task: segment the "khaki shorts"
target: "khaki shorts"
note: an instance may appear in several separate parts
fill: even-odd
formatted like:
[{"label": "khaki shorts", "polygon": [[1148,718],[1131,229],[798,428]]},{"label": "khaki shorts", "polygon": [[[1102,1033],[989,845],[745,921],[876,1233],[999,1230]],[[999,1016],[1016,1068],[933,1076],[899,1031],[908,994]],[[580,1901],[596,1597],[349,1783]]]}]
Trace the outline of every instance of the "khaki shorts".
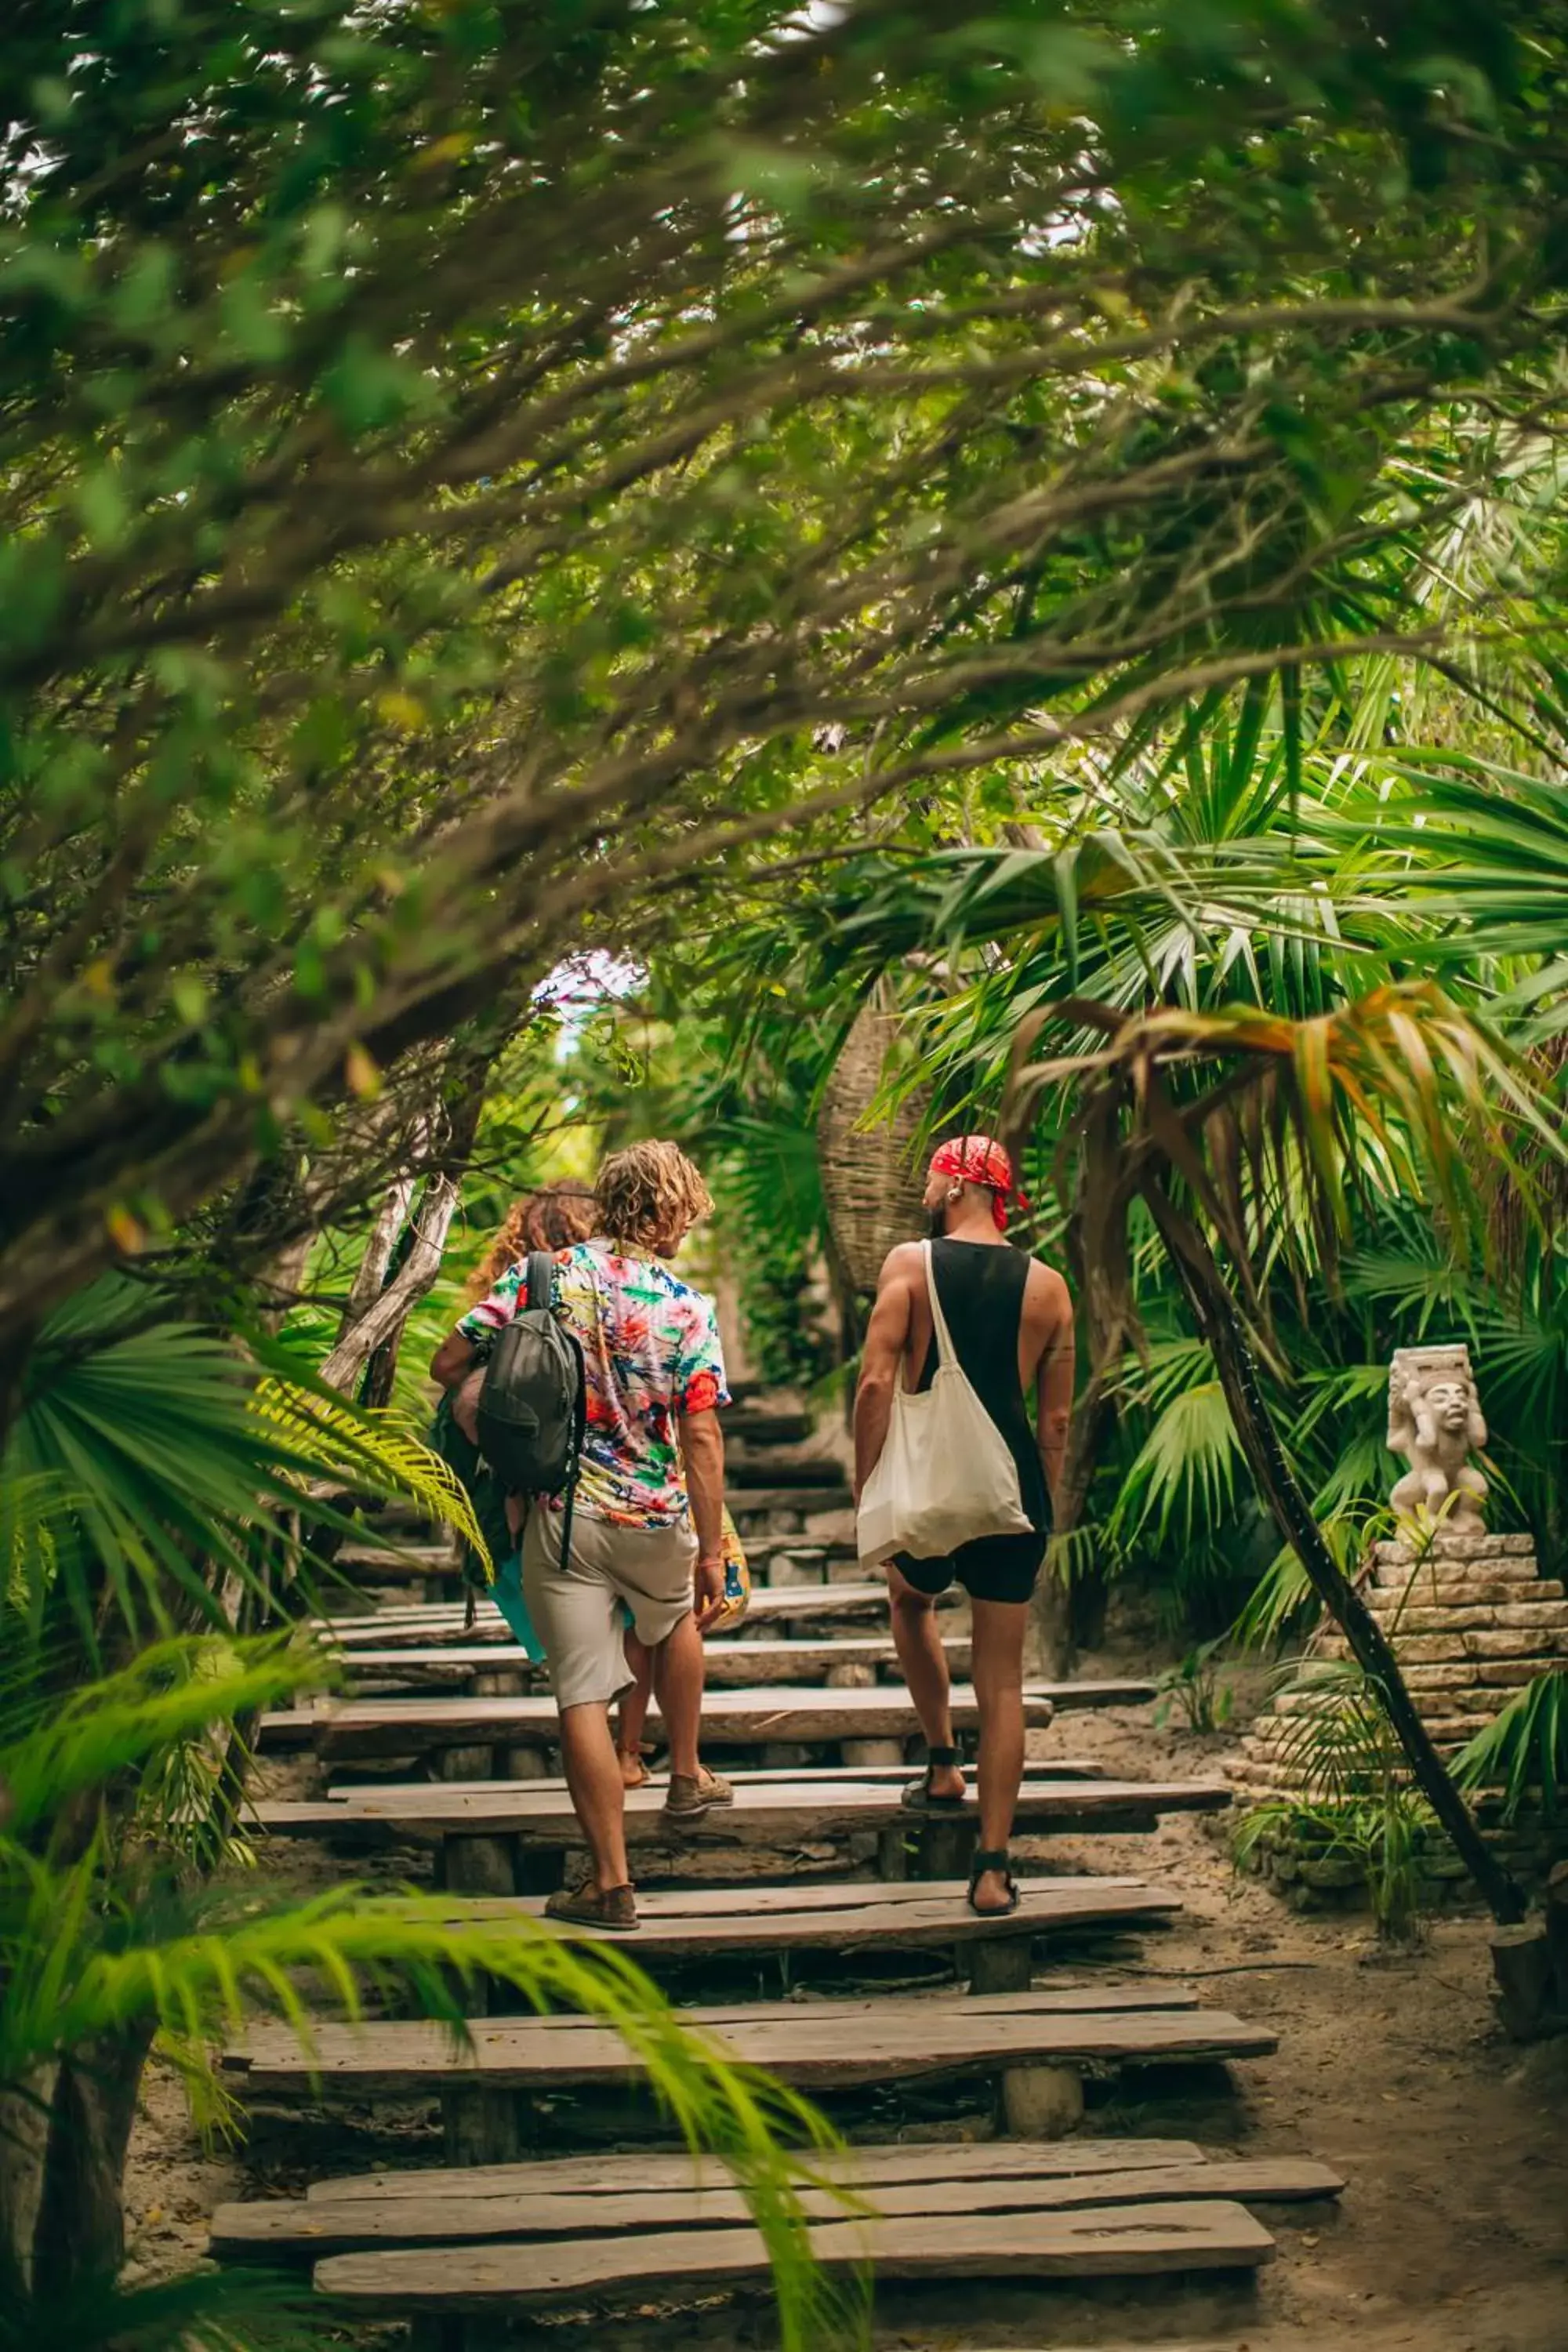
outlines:
[{"label": "khaki shorts", "polygon": [[633,1681],[624,1654],[622,1603],[630,1613],[637,1637],[650,1648],[663,1641],[692,1609],[697,1539],[690,1527],[626,1528],[574,1510],[569,1557],[564,1570],[561,1565],[562,1512],[531,1507],[521,1546],[522,1583],[529,1611],[542,1644],[558,1707],[609,1702]]}]

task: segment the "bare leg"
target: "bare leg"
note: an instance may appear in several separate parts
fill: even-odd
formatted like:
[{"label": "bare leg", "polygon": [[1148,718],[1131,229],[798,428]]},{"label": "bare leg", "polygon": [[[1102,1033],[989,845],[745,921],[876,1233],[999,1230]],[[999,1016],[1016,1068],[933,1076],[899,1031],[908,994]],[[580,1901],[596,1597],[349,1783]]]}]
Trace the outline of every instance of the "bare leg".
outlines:
[{"label": "bare leg", "polygon": [[594,1885],[603,1892],[630,1884],[625,1834],[625,1793],[606,1705],[592,1701],[562,1709],[559,1718],[563,1769],[574,1810],[592,1855]]},{"label": "bare leg", "polygon": [[[1010,1836],[1026,1759],[1023,1700],[1023,1655],[1029,1604],[978,1601],[973,1601],[973,1675],[980,1717],[978,1774],[982,1850],[1005,1849]],[[984,1873],[973,1891],[977,1909],[1006,1909],[1007,1891],[1001,1873]]]},{"label": "bare leg", "polygon": [[[913,1588],[890,1561],[887,1566],[894,1645],[928,1748],[952,1748],[954,1744],[951,1711],[951,1677],[939,1631],[934,1600]],[[931,1793],[937,1797],[963,1796],[965,1786],[963,1771],[958,1766],[932,1767],[930,1776]]]},{"label": "bare leg", "polygon": [[668,1637],[651,1652],[654,1678],[668,1746],[671,1776],[699,1777],[699,1743],[705,1667],[702,1642],[692,1613],[687,1612]]},{"label": "bare leg", "polygon": [[634,1676],[633,1685],[623,1693],[619,1703],[616,1742],[624,1786],[640,1786],[647,1776],[642,1756],[642,1745],[652,1681],[653,1660],[651,1652],[629,1629],[623,1637],[627,1667]]}]

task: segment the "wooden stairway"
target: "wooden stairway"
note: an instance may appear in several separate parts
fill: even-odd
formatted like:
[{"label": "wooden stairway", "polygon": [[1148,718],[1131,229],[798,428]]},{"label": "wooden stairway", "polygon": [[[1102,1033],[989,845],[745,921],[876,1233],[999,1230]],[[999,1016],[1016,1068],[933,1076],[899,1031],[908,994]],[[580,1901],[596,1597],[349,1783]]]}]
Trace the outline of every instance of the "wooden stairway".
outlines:
[{"label": "wooden stairway", "polygon": [[[813,1455],[810,1421],[792,1401],[750,1396],[731,1416],[731,1496],[754,1569],[753,1605],[740,1633],[711,1643],[703,1744],[724,1749],[737,1798],[671,1837],[657,1784],[627,1800],[642,1927],[619,1945],[646,1969],[683,1985],[735,1962],[822,1970],[911,1960],[970,1989],[699,2006],[679,2012],[731,2057],[758,2065],[847,2117],[862,2102],[989,2100],[1010,2137],[967,2144],[858,2146],[824,2160],[804,2201],[818,2257],[830,2266],[872,2260],[882,2280],[1049,2279],[1258,2268],[1274,2243],[1250,2206],[1336,2196],[1340,2179],[1312,2159],[1211,2160],[1187,2140],[1068,2137],[1091,2084],[1116,2069],[1227,2064],[1266,2057],[1275,2038],[1162,1977],[1118,1982],[1100,1967],[1063,1982],[1058,1963],[1089,1937],[1157,1929],[1180,1906],[1173,1892],[1125,1875],[1024,1876],[1022,1907],[1007,1918],[976,1918],[963,1900],[974,1813],[927,1822],[900,1803],[917,1726],[893,1671],[883,1586],[860,1573],[838,1518],[849,1502],[837,1465]],[[766,2286],[767,2255],[739,2190],[721,2167],[649,2149],[630,2157],[541,2155],[540,2132],[612,2098],[619,2130],[659,2137],[659,2119],[626,2044],[588,2017],[474,2015],[466,2045],[437,2026],[393,2019],[320,2029],[309,2057],[284,2031],[260,2028],[224,2060],[236,2086],[298,2122],[310,2103],[423,2102],[438,2111],[457,2166],[317,2182],[306,2196],[221,2208],[211,2248],[224,2261],[313,2263],[316,2287],[351,2315],[427,2320],[451,2352],[468,2326]],[[492,1606],[481,1598],[471,1626],[439,1550],[373,1534],[345,1564],[398,1598],[321,1622],[355,1695],[276,1711],[262,1726],[265,1743],[370,1776],[422,1758],[439,1778],[334,1779],[314,1797],[258,1807],[258,1826],[279,1836],[426,1850],[453,1915],[563,1932],[544,1918],[542,1887],[558,1882],[578,1834],[564,1784],[552,1777],[553,1706]],[[1018,1810],[1019,1837],[1152,1828],[1163,1813],[1226,1805],[1222,1784],[1118,1780],[1068,1754],[1030,1761]],[[1026,1712],[1037,1730],[1072,1706],[1143,1703],[1146,1683],[1031,1686]],[[962,1613],[947,1637],[955,1673],[969,1663]],[[876,2210],[847,2214],[831,2183],[849,2186]],[[781,1877],[809,1851],[829,1878]],[[973,1727],[973,1697],[959,1694],[959,1721]]]}]

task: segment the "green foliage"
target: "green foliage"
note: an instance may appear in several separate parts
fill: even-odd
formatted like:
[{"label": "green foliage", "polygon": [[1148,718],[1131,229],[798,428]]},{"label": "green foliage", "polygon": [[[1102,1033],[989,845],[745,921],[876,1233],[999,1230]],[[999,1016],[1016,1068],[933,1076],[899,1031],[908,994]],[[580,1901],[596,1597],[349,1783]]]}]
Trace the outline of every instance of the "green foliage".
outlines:
[{"label": "green foliage", "polygon": [[310,2289],[297,2281],[236,2270],[205,2270],[135,2286],[92,2280],[70,2294],[8,2295],[0,2306],[0,2347],[6,2352],[25,2352],[43,2342],[54,2352],[315,2352],[330,2341]]},{"label": "green foliage", "polygon": [[1279,1844],[1310,1861],[1350,1863],[1359,1875],[1381,1939],[1394,1946],[1419,1940],[1424,1932],[1424,1891],[1421,1862],[1433,1831],[1433,1817],[1416,1798],[1396,1790],[1378,1801],[1352,1798],[1331,1801],[1283,1801],[1263,1802],[1249,1811],[1236,1835],[1233,1848],[1239,1864],[1268,1844]]},{"label": "green foliage", "polygon": [[308,2051],[322,2003],[354,2020],[394,1999],[462,2032],[468,1998],[485,1979],[500,1979],[536,2010],[584,2010],[621,2033],[682,2138],[731,2164],[775,2254],[784,2340],[804,2345],[847,2311],[809,2265],[796,2179],[814,2178],[785,2146],[827,2147],[827,2133],[806,2104],[687,2031],[627,1955],[611,1946],[557,1937],[531,1921],[457,1921],[441,1897],[343,1886],[305,1901],[280,1900],[251,1874],[237,1884],[193,1873],[185,1826],[162,1818],[166,1761],[195,1731],[218,1740],[237,1720],[310,1680],[310,1662],[274,1643],[220,1645],[208,1641],[163,1643],[108,1681],[83,1688],[52,1708],[12,1701],[0,1734],[0,1782],[10,1809],[0,1835],[0,2092],[25,2089],[51,2061],[93,2063],[82,2054],[151,2028],[163,2035],[189,2084],[211,2105],[215,2047],[260,2011],[282,2018]]},{"label": "green foliage", "polygon": [[1224,1636],[1193,1646],[1175,1665],[1160,1675],[1153,1719],[1163,1728],[1175,1713],[1193,1735],[1210,1735],[1223,1728],[1230,1720],[1234,1706],[1234,1690],[1221,1676],[1218,1654],[1224,1643]]},{"label": "green foliage", "polygon": [[1502,1707],[1493,1721],[1470,1739],[1455,1759],[1455,1776],[1462,1787],[1477,1792],[1502,1786],[1505,1818],[1512,1820],[1532,1796],[1538,1797],[1544,1815],[1551,1823],[1559,1819],[1561,1793],[1568,1781],[1568,1673],[1558,1668],[1538,1675]]},{"label": "green foliage", "polygon": [[1289,1669],[1290,1687],[1310,1699],[1310,1706],[1290,1718],[1288,1735],[1272,1752],[1302,1793],[1289,1800],[1267,1801],[1249,1809],[1237,1829],[1232,1850],[1243,1863],[1262,1845],[1282,1843],[1317,1860],[1351,1862],[1359,1872],[1381,1938],[1406,1943],[1421,1933],[1423,1893],[1420,1862],[1437,1834],[1432,1811],[1411,1785],[1404,1757],[1374,1684],[1354,1665],[1318,1661],[1306,1669]]},{"label": "green foliage", "polygon": [[158,1292],[121,1276],[90,1286],[54,1312],[35,1346],[0,1476],[9,1563],[6,1605],[37,1628],[55,1604],[68,1608],[89,1649],[97,1643],[100,1594],[106,1589],[122,1622],[168,1627],[177,1609],[219,1613],[216,1578],[227,1574],[259,1600],[278,1591],[302,1566],[300,1524],[342,1531],[353,1524],[331,1497],[348,1488],[373,1498],[406,1497],[476,1540],[467,1497],[443,1463],[390,1416],[362,1413],[317,1381],[303,1359],[257,1336],[247,1345],[177,1318]]},{"label": "green foliage", "polygon": [[742,1024],[722,974],[689,979],[693,956],[674,951],[652,958],[642,992],[600,1007],[566,1066],[575,1101],[609,1150],[641,1134],[670,1135],[699,1160],[715,1200],[712,1259],[735,1277],[748,1339],[763,1378],[810,1390],[833,1370],[837,1335],[824,1325],[816,1296],[825,1263],[826,1223],[816,1138],[816,1098],[832,1063],[843,1022],[801,1019],[799,1010],[765,993]]},{"label": "green foliage", "polygon": [[[723,920],[773,834],[795,827],[806,872],[872,827],[899,856],[994,838],[1029,807],[1041,772],[1174,708],[1278,673],[1281,718],[1263,802],[1299,800],[1320,657],[1426,645],[1463,621],[1430,592],[1500,456],[1521,504],[1543,480],[1510,441],[1545,438],[1557,394],[1531,371],[1555,345],[1563,43],[1532,16],[1413,6],[1384,24],[1335,0],[1209,10],[999,0],[982,20],[871,0],[790,26],[750,0],[581,14],[500,0],[368,11],[348,0],[168,0],[153,11],[14,10],[0,38],[6,205],[0,243],[0,903],[4,903],[0,1360],[22,1359],[42,1312],[127,1253],[192,1246],[191,1220],[215,1218],[219,1263],[267,1263],[274,1234],[229,1208],[270,1162],[330,1223],[392,1167],[435,1158],[463,1060],[530,1019],[533,988],[563,955],[635,950],[670,934],[672,887],[691,877]],[[1116,842],[1052,844],[1068,947],[1124,889]],[[1212,831],[1263,803],[1240,783],[1248,711],[1194,790]],[[1537,576],[1495,532],[1522,618],[1537,624]],[[1168,878],[1155,855],[1132,889],[1152,914]]]}]

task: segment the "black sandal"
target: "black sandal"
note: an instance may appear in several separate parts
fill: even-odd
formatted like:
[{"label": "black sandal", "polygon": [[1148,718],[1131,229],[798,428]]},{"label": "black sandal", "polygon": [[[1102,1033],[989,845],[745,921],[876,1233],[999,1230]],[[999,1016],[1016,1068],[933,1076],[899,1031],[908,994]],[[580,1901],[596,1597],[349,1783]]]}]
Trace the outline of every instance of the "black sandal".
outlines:
[{"label": "black sandal", "polygon": [[904,1808],[919,1811],[945,1813],[957,1811],[968,1803],[967,1790],[960,1796],[934,1796],[930,1789],[932,1769],[951,1766],[957,1767],[961,1761],[959,1750],[954,1747],[936,1747],[929,1749],[925,1769],[921,1778],[906,1785],[903,1790],[901,1801]]},{"label": "black sandal", "polygon": [[[977,1850],[972,1857],[971,1871],[966,1899],[973,1913],[979,1918],[999,1918],[1010,1916],[1019,1907],[1020,1895],[1008,1866],[1009,1859],[1007,1848],[994,1850]],[[998,1871],[1005,1878],[1009,1898],[1005,1906],[991,1906],[982,1909],[974,1901],[975,1890],[982,1875]]]}]

